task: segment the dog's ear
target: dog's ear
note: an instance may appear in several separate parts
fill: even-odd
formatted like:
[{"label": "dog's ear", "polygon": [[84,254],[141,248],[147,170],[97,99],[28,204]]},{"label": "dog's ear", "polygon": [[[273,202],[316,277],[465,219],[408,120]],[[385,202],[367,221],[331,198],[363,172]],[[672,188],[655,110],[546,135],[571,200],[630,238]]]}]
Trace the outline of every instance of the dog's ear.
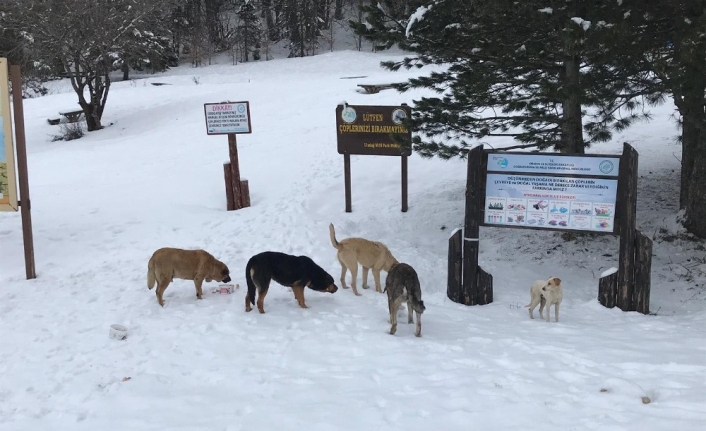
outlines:
[{"label": "dog's ear", "polygon": [[559,286],[561,284],[562,280],[560,278],[556,277],[554,277],[553,280],[556,286]]}]

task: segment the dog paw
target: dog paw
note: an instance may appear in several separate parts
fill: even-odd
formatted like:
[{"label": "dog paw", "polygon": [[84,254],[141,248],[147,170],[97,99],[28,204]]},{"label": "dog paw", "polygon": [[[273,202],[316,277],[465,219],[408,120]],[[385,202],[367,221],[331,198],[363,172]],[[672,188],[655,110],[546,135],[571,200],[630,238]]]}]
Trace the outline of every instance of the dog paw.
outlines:
[{"label": "dog paw", "polygon": [[362,296],[362,294],[357,292],[355,292],[355,295],[358,296]]},{"label": "dog paw", "polygon": [[371,286],[363,285],[363,289],[369,289],[370,287]]},{"label": "dog paw", "polygon": [[342,285],[343,290],[344,289],[348,289],[349,287],[350,286]]}]

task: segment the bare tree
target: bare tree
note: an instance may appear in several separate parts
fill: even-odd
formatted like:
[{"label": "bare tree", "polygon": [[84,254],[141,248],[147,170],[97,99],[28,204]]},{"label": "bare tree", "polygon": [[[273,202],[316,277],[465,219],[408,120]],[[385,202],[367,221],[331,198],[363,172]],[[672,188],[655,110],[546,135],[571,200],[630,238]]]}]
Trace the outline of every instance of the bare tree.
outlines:
[{"label": "bare tree", "polygon": [[153,27],[155,16],[168,9],[169,0],[5,0],[6,12],[0,16],[0,27],[17,29],[23,38],[23,48],[36,63],[49,67],[62,70],[67,74],[78,97],[78,102],[85,114],[88,132],[102,128],[101,120],[106,104],[111,83],[110,72],[120,68],[126,59],[138,54],[143,55],[149,51],[161,51],[165,49],[160,43],[154,44],[160,30]]}]

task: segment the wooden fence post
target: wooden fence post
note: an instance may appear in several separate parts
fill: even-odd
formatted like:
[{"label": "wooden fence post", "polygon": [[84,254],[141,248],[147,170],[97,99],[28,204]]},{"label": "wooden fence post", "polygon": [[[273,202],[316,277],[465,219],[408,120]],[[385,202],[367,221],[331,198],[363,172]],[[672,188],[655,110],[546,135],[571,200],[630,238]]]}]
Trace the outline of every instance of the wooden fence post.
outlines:
[{"label": "wooden fence post", "polygon": [[447,296],[447,297],[457,303],[462,303],[462,273],[463,261],[462,257],[463,245],[463,229],[456,229],[449,239],[448,262]]},{"label": "wooden fence post", "polygon": [[227,210],[230,211],[235,210],[234,195],[232,185],[232,174],[231,167],[230,163],[223,163],[224,170],[224,174],[226,190],[227,206]]},{"label": "wooden fence post", "polygon": [[598,299],[600,304],[608,308],[612,308],[616,306],[617,298],[618,274],[619,273],[615,272],[599,279]]},{"label": "wooden fence post", "polygon": [[638,231],[636,239],[635,272],[634,282],[635,284],[634,297],[635,310],[643,314],[649,314],[649,307],[651,283],[652,240],[648,237]]},{"label": "wooden fence post", "polygon": [[241,180],[241,204],[242,208],[246,208],[251,206],[250,196],[249,191],[249,184],[248,180]]},{"label": "wooden fence post", "polygon": [[638,156],[636,150],[625,142],[619,168],[619,190],[617,199],[619,207],[620,239],[617,306],[624,311],[634,311],[635,263],[636,215],[638,165]]},{"label": "wooden fence post", "polygon": [[[483,271],[478,267],[479,247],[479,219],[483,206],[484,189],[482,191],[485,158],[486,156],[482,146],[477,146],[468,153],[468,161],[465,218],[463,246],[462,295],[462,303],[469,305],[479,305],[486,304],[488,299],[492,300],[492,278],[486,272],[484,277],[479,277],[479,271]],[[491,285],[480,286],[478,281],[482,281]]]},{"label": "wooden fence post", "polygon": [[17,177],[19,188],[20,198],[18,202],[20,207],[23,238],[26,278],[29,279],[36,279],[36,274],[31,211],[31,202],[29,189],[28,170],[28,165],[26,147],[26,139],[24,123],[21,70],[19,65],[11,65],[9,69],[12,86],[12,99],[14,114],[15,137],[17,160]]},{"label": "wooden fence post", "polygon": [[228,135],[230,165],[231,169],[231,180],[233,195],[234,209],[242,209],[242,196],[240,174],[239,167],[237,143],[236,134],[230,133]]}]

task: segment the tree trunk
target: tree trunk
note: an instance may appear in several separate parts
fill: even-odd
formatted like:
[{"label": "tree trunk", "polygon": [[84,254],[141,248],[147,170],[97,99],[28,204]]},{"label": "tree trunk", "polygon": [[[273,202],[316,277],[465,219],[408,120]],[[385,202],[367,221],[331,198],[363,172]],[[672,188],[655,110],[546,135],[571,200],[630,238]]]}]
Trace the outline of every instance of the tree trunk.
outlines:
[{"label": "tree trunk", "polygon": [[127,63],[123,63],[122,67],[121,65],[121,70],[123,74],[123,80],[125,81],[129,80],[129,67]]},{"label": "tree trunk", "polygon": [[681,115],[682,137],[682,144],[680,202],[680,209],[684,210],[684,227],[695,236],[706,239],[706,101],[704,95],[706,91],[706,60],[703,55],[706,45],[700,36],[703,26],[694,27],[692,23],[703,22],[703,2],[699,0],[688,0],[680,4],[680,12],[676,17],[674,37],[674,66],[672,80],[676,84],[672,89],[674,101]]},{"label": "tree trunk", "polygon": [[343,18],[343,8],[344,0],[336,0],[335,6],[334,19],[337,20],[342,20]]},{"label": "tree trunk", "polygon": [[[704,129],[704,104],[703,97],[690,103],[685,101],[681,103],[685,109],[679,109],[682,116],[682,167],[680,197],[680,208],[684,210],[684,226],[691,233],[700,238],[706,238],[706,133]],[[700,90],[702,95],[704,90]]]},{"label": "tree trunk", "polygon": [[581,106],[580,93],[580,60],[578,56],[570,56],[564,61],[563,86],[564,84],[565,98],[562,104],[563,115],[562,128],[562,143],[560,151],[566,153],[585,154],[585,149],[583,135]]},{"label": "tree trunk", "polygon": [[102,129],[102,126],[100,117],[97,113],[97,107],[92,103],[81,103],[82,106],[87,126],[87,131],[94,131]]},{"label": "tree trunk", "polygon": [[271,0],[262,0],[262,15],[264,16],[267,28],[267,36],[269,41],[277,41],[277,33],[273,17],[273,13],[271,4]]}]

